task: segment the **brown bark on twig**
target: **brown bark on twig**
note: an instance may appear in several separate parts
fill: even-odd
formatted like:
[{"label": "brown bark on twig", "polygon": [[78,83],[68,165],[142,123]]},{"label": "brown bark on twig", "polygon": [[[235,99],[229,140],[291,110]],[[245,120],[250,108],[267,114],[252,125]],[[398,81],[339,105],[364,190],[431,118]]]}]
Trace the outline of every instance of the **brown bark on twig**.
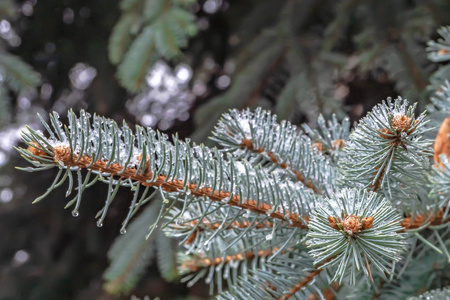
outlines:
[{"label": "brown bark on twig", "polygon": [[293,296],[293,295],[299,291],[309,283],[318,275],[322,272],[323,269],[317,269],[309,273],[309,275],[302,280],[293,287],[285,294],[277,299],[278,300],[284,300],[288,299]]},{"label": "brown bark on twig", "polygon": [[192,272],[196,272],[198,269],[212,266],[216,266],[224,263],[228,263],[232,261],[238,261],[249,260],[258,257],[269,256],[277,251],[280,248],[273,248],[271,249],[261,250],[257,252],[245,252],[241,254],[230,255],[223,257],[219,257],[208,259],[210,258],[194,258],[190,260],[186,260],[181,266],[182,269],[186,269]]},{"label": "brown bark on twig", "polygon": [[[302,174],[297,170],[290,168],[290,166],[285,162],[279,162],[278,160],[273,153],[267,150],[266,153],[270,159],[273,163],[278,165],[282,168],[284,169],[288,169],[296,175],[298,181],[302,182],[303,184],[313,190],[315,194],[321,194],[318,190],[310,180],[306,180]],[[255,149],[252,140],[248,139],[242,139],[241,143],[241,147],[246,148],[247,148],[258,153],[261,153],[265,150],[261,148]]]},{"label": "brown bark on twig", "polygon": [[[157,187],[161,187],[164,191],[173,192],[184,189],[184,182],[180,180],[174,179],[166,181],[167,177],[163,175],[158,175],[154,182],[147,182],[154,175],[148,168],[144,174],[136,174],[136,168],[127,168],[123,171],[124,167],[118,164],[113,163],[108,166],[108,162],[99,160],[95,162],[88,168],[86,167],[93,161],[89,156],[84,156],[78,160],[78,155],[70,155],[70,148],[67,146],[59,146],[54,149],[54,159],[70,167],[75,166],[92,170],[108,173],[112,176],[117,176],[121,178],[125,178],[140,182],[142,186]],[[250,199],[242,199],[237,195],[232,197],[227,204],[233,206],[252,211],[261,214],[265,214],[273,210],[273,206],[263,203],[258,204],[256,200]],[[219,202],[230,197],[230,193],[223,191],[214,191],[209,187],[198,188],[197,184],[188,184],[187,186],[193,195],[200,197],[204,196],[213,201]],[[302,228],[307,228],[303,220],[299,218],[298,214],[290,214],[287,218],[291,221],[294,226]],[[267,215],[273,218],[285,221],[286,219],[283,213],[278,210]]]},{"label": "brown bark on twig", "polygon": [[445,154],[448,157],[450,157],[450,135],[449,137],[450,131],[450,118],[446,118],[442,124],[435,140],[434,149],[434,160],[436,165],[439,164],[443,166],[441,161],[439,157],[441,154]]}]

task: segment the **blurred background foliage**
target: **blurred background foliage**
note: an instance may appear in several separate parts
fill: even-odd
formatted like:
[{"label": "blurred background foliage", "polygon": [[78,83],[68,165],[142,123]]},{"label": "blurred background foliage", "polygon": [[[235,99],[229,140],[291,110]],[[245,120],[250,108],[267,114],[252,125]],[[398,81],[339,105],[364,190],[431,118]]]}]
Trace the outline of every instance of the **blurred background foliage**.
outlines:
[{"label": "blurred background foliage", "polygon": [[52,110],[64,116],[69,108],[86,110],[121,121],[155,127],[170,134],[176,132],[183,138],[190,136],[194,141],[210,143],[207,138],[220,115],[229,109],[262,106],[297,124],[306,122],[313,128],[320,112],[327,118],[334,113],[340,118],[348,114],[352,121],[359,119],[373,105],[389,96],[402,96],[424,108],[450,73],[448,65],[439,66],[429,61],[425,50],[428,40],[437,38],[436,29],[450,23],[450,0],[413,1],[303,0],[112,0],[108,1],[68,0],[0,0],[0,299],[129,299],[131,294],[169,299],[207,299],[208,292],[202,282],[189,289],[178,282],[174,244],[159,234],[145,241],[143,228],[155,218],[155,206],[150,204],[131,222],[126,235],[119,235],[120,220],[124,218],[131,195],[126,191],[119,190],[121,200],[114,204],[102,229],[95,227],[94,212],[107,192],[101,184],[87,191],[84,198],[93,200],[81,206],[79,218],[66,219],[69,212],[61,209],[64,200],[63,189],[52,193],[51,198],[35,206],[30,204],[33,199],[45,192],[44,188],[54,175],[47,172],[39,176],[15,171],[14,166],[19,164],[18,155],[13,149],[18,141],[18,134],[25,124],[38,127],[37,112],[45,117]]}]

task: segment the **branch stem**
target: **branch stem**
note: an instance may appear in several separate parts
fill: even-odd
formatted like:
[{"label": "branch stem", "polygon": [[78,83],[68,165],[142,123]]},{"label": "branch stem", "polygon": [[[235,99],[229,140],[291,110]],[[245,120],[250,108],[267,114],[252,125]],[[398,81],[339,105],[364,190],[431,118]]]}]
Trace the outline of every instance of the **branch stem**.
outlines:
[{"label": "branch stem", "polygon": [[[297,180],[301,182],[307,187],[308,187],[313,190],[315,194],[321,194],[318,190],[310,180],[306,180],[302,174],[297,170],[291,168],[288,164],[284,162],[280,163],[277,159],[273,153],[267,150],[266,153],[272,162],[277,165],[281,168],[284,169],[288,169],[293,173],[296,175]],[[248,139],[242,139],[241,146],[243,148],[247,148],[252,151],[259,153],[265,152],[263,151],[265,150],[261,148],[255,149],[252,140]]]},{"label": "branch stem", "polygon": [[[79,160],[77,154],[54,157],[55,160],[67,167],[73,167],[84,168],[93,171],[98,171],[104,173],[108,173],[112,176],[117,176],[123,179],[129,179],[133,181],[138,181],[141,185],[151,187],[158,187],[167,192],[183,191],[185,185],[183,181],[175,179],[169,181],[165,175],[159,175],[152,181],[153,174],[148,168],[144,174],[136,174],[136,168],[126,168],[116,163],[109,164],[105,161],[98,160],[92,163],[92,159],[88,156],[83,156]],[[301,220],[297,214],[291,214],[286,217],[280,210],[270,213],[273,209],[272,205],[260,203],[252,199],[245,199],[241,200],[239,195],[232,196],[229,201],[230,193],[223,191],[214,191],[209,187],[204,187],[200,188],[195,184],[188,184],[187,187],[195,197],[206,197],[213,201],[221,202],[223,200],[227,200],[228,205],[237,207],[261,214],[266,214],[273,218],[285,221],[289,219],[294,227],[307,228],[305,221]],[[65,151],[60,149],[55,148],[56,151]],[[306,222],[310,219],[306,218]]]}]

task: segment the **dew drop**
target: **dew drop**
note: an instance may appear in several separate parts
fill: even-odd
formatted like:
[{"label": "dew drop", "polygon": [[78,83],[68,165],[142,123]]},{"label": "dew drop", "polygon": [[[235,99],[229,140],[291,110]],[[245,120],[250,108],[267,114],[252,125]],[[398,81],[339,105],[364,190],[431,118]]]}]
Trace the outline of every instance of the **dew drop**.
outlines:
[{"label": "dew drop", "polygon": [[120,234],[123,234],[121,235],[126,234],[126,232],[127,232],[125,228],[123,228],[120,230]]},{"label": "dew drop", "polygon": [[186,194],[189,195],[191,194],[191,190],[189,188],[186,190]]},{"label": "dew drop", "polygon": [[102,227],[103,225],[103,223],[99,220],[97,223],[97,227]]},{"label": "dew drop", "polygon": [[169,204],[169,201],[166,197],[163,201],[163,203],[167,204],[168,202]]},{"label": "dew drop", "polygon": [[267,236],[266,234],[266,240],[272,240],[273,236],[272,234],[268,234]]},{"label": "dew drop", "polygon": [[74,217],[78,217],[79,216],[79,212],[77,210],[73,210],[72,212],[72,216]]},{"label": "dew drop", "polygon": [[184,222],[183,217],[182,219],[181,217],[177,219],[176,222],[177,225],[183,225]]}]

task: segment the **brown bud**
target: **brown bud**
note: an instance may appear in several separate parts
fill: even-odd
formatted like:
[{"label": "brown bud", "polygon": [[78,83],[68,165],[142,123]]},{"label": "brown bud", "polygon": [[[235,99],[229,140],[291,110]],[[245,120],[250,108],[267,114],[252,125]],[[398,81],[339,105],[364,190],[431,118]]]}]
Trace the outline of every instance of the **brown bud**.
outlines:
[{"label": "brown bud", "polygon": [[346,144],[345,140],[341,139],[337,139],[333,142],[333,146],[336,150],[338,148],[342,149],[344,148]]},{"label": "brown bud", "polygon": [[450,53],[450,51],[445,49],[440,49],[437,54],[440,55],[449,55]]},{"label": "brown bud", "polygon": [[[338,226],[337,225],[336,221],[334,217],[330,216],[328,216],[329,226],[333,228],[334,229],[339,230]],[[338,220],[339,222],[339,218],[336,218]]]},{"label": "brown bud", "polygon": [[405,115],[398,115],[394,117],[391,122],[391,126],[393,127],[399,131],[407,131],[410,129],[411,125],[412,118]]},{"label": "brown bud", "polygon": [[252,140],[248,139],[242,139],[241,143],[241,147],[244,148],[249,148],[251,150],[255,149],[254,148]]},{"label": "brown bud", "polygon": [[48,155],[46,152],[39,149],[36,147],[42,148],[35,142],[31,142],[31,143],[27,149],[30,152],[34,155],[37,156],[42,157]]},{"label": "brown bud", "polygon": [[394,135],[391,131],[386,128],[382,128],[384,129],[379,129],[378,135],[383,138],[386,139],[390,139],[393,137],[389,135]]},{"label": "brown bud", "polygon": [[450,157],[450,136],[449,138],[450,132],[450,118],[446,118],[442,124],[436,137],[434,148],[434,160],[436,164],[442,164],[439,158],[439,155],[444,154],[448,157]]},{"label": "brown bud", "polygon": [[322,152],[324,151],[324,147],[322,143],[318,142],[314,142],[314,144],[313,144],[317,149],[318,151]]},{"label": "brown bud", "polygon": [[369,229],[373,227],[373,223],[374,219],[373,217],[365,217],[364,219],[363,217],[364,223],[362,226],[363,231],[365,229]]},{"label": "brown bud", "polygon": [[54,148],[54,161],[60,161],[67,162],[72,160],[73,159],[71,153],[70,147],[66,145],[61,145]]},{"label": "brown bud", "polygon": [[362,223],[360,217],[353,215],[349,215],[345,217],[343,222],[342,223],[343,226],[346,231],[350,231],[354,234],[361,230],[362,228]]}]

